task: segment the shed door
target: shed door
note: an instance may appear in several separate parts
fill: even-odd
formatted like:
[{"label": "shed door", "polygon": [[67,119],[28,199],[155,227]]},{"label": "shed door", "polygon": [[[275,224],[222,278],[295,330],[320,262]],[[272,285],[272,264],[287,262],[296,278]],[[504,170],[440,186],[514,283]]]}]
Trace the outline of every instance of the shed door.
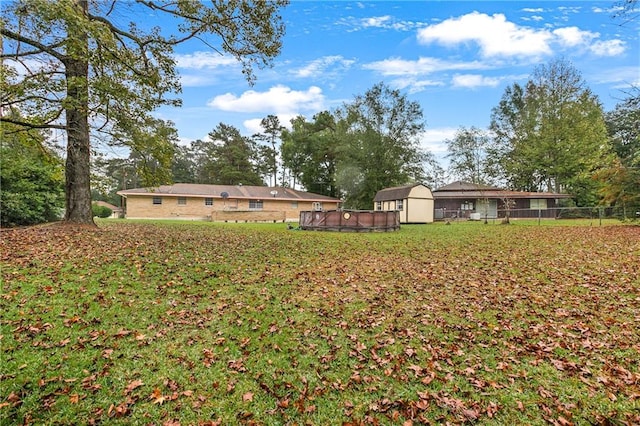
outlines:
[{"label": "shed door", "polygon": [[497,199],[491,199],[488,200],[484,199],[478,199],[476,202],[476,212],[481,214],[481,218],[497,218]]}]

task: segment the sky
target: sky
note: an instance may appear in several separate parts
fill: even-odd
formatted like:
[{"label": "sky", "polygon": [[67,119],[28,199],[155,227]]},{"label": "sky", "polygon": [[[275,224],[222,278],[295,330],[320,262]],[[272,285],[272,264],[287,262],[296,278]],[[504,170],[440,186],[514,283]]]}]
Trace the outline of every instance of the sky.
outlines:
[{"label": "sky", "polygon": [[421,145],[442,160],[446,154],[446,142],[462,127],[488,128],[492,108],[498,104],[506,88],[514,83],[525,84],[536,67],[560,58],[569,60],[601,102],[605,111],[612,110],[632,85],[640,86],[640,16],[631,21],[613,18],[615,1],[361,1],[293,1],[281,11],[286,27],[281,54],[274,61],[272,68],[254,70],[258,81],[251,87],[242,75],[240,65],[232,58],[221,55],[198,43],[182,45],[176,51],[176,60],[182,83],[182,108],[161,108],[157,116],[175,123],[182,144],[205,138],[220,123],[232,125],[248,136],[260,131],[259,121],[270,114],[277,115],[283,125],[290,125],[289,120],[299,114],[311,119],[318,112],[337,108],[381,82],[399,91],[422,106],[427,131],[420,137]]}]

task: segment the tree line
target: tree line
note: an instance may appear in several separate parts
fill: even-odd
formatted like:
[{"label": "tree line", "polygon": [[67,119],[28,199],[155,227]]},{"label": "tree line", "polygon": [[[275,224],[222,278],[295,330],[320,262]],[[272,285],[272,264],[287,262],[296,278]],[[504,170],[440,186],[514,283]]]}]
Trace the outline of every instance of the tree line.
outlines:
[{"label": "tree line", "polygon": [[[199,2],[108,2],[28,0],[3,4],[4,17],[0,29],[3,38],[0,116],[3,158],[29,158],[31,168],[13,167],[2,166],[2,224],[27,224],[51,219],[55,212],[63,211],[65,222],[92,223],[91,199],[101,198],[118,204],[113,194],[119,189],[176,182],[297,186],[312,192],[343,198],[347,208],[369,208],[376,190],[418,181],[435,187],[454,177],[478,183],[494,183],[515,190],[569,192],[579,205],[609,204],[640,211],[639,88],[629,88],[613,111],[606,112],[574,66],[562,57],[535,68],[525,84],[514,83],[506,88],[500,101],[493,109],[488,129],[462,128],[447,142],[450,167],[445,171],[419,141],[426,127],[421,105],[382,82],[333,111],[320,111],[312,117],[295,117],[287,128],[272,114],[262,119],[260,132],[247,138],[235,127],[220,122],[205,139],[179,146],[173,123],[155,118],[151,114],[159,105],[180,105],[180,101],[169,96],[180,89],[172,54],[174,46],[188,40],[201,40],[208,46],[231,55],[241,62],[249,85],[254,81],[253,67],[269,66],[279,53],[284,26],[278,12],[288,1],[257,2],[241,0],[209,6]],[[178,33],[166,35],[158,28],[142,29],[132,23],[126,25],[111,16],[126,16],[126,8],[145,8],[176,20]],[[93,146],[97,142],[129,149],[129,158],[100,158]],[[58,152],[50,137],[52,130],[64,132],[67,139],[64,155]],[[633,11],[636,1],[625,1],[623,11]],[[41,197],[41,191],[48,191],[51,197]]]},{"label": "tree line", "polygon": [[[237,128],[221,123],[210,132],[206,141],[198,140],[187,146],[173,145],[174,153],[170,175],[165,176],[166,182],[224,184],[277,185],[299,187],[314,193],[343,198],[347,207],[368,209],[375,194],[379,189],[420,181],[434,188],[451,180],[496,185],[520,191],[568,193],[574,196],[574,203],[579,206],[616,205],[630,211],[639,208],[640,198],[640,89],[630,89],[612,111],[606,112],[579,73],[566,59],[561,58],[536,67],[526,84],[513,83],[505,89],[499,103],[491,111],[490,125],[486,128],[460,127],[453,138],[446,140],[449,164],[445,170],[420,144],[420,136],[425,128],[421,106],[381,82],[334,111],[322,111],[309,118],[297,116],[286,129],[276,116],[267,116],[261,121],[262,132],[250,137],[242,136]],[[148,183],[136,175],[135,169],[142,166],[133,154],[128,160],[115,159],[106,161],[106,176],[112,176],[111,194],[125,185],[138,186]],[[119,178],[121,172],[128,173],[132,180],[125,182]]]},{"label": "tree line", "polygon": [[[293,119],[288,130],[277,116],[269,115],[261,120],[261,131],[251,136],[243,136],[238,128],[220,122],[208,135],[207,140],[196,140],[187,145],[171,144],[170,168],[163,168],[157,163],[150,163],[135,152],[127,159],[103,159],[95,170],[102,170],[103,195],[113,195],[117,189],[173,182],[238,185],[264,185],[293,187],[324,195],[343,198],[347,206],[354,208],[369,208],[376,191],[381,188],[413,182],[429,181],[428,172],[436,163],[432,155],[421,148],[419,137],[425,127],[421,106],[399,91],[380,83],[334,111],[322,111],[309,118],[299,116]],[[162,172],[153,174],[156,182],[151,182],[137,171],[152,168]]]}]

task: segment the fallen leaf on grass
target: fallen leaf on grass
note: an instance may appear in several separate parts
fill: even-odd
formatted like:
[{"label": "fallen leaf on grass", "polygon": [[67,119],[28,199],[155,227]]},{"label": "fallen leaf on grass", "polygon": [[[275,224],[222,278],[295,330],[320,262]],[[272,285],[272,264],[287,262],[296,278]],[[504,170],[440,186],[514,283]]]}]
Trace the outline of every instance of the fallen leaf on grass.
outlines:
[{"label": "fallen leaf on grass", "polygon": [[154,405],[155,404],[159,404],[161,405],[167,399],[162,395],[162,391],[159,388],[155,388],[151,395],[150,394],[150,399],[152,399]]},{"label": "fallen leaf on grass", "polygon": [[243,402],[248,402],[253,401],[253,396],[255,395],[251,392],[246,392],[242,397]]},{"label": "fallen leaf on grass", "polygon": [[134,380],[128,384],[125,389],[124,394],[126,395],[133,391],[135,389],[143,385],[143,382],[140,380]]}]

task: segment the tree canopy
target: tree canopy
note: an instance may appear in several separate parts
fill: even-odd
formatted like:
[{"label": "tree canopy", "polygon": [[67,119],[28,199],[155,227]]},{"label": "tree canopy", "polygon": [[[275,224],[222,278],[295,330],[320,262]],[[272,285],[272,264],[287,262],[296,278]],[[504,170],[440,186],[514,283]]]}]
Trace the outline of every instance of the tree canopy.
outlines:
[{"label": "tree canopy", "polygon": [[282,137],[283,141],[282,150],[283,164],[290,170],[298,182],[310,191],[319,194],[335,197],[339,196],[336,180],[337,154],[341,141],[335,117],[328,111],[323,111],[313,116],[312,121],[307,121],[302,115],[292,119],[292,129],[284,131]]},{"label": "tree canopy", "polygon": [[609,166],[599,171],[597,177],[603,185],[600,191],[604,203],[610,205],[621,205],[623,209],[623,214],[625,218],[634,216],[636,211],[640,211],[640,88],[634,87],[627,93],[627,97],[617,104],[615,109],[606,114],[606,123],[613,150],[616,155]]},{"label": "tree canopy", "polygon": [[242,136],[237,128],[221,123],[209,134],[210,141],[197,141],[192,145],[197,151],[196,157],[198,182],[203,183],[233,185],[241,184],[250,185],[264,185],[260,172],[258,152],[255,142],[250,138]]},{"label": "tree canopy", "polygon": [[597,186],[594,179],[595,172],[607,164],[610,152],[603,112],[597,97],[587,88],[578,71],[565,59],[559,59],[537,67],[525,87],[515,84],[506,89],[499,104],[492,112],[491,129],[495,136],[494,154],[509,185],[515,190],[567,192],[575,195],[579,205],[594,205],[597,201]]},{"label": "tree canopy", "polygon": [[489,158],[487,153],[490,143],[490,139],[487,132],[473,126],[469,128],[462,127],[458,130],[453,139],[446,140],[448,153],[447,156],[450,160],[449,169],[449,173],[460,180],[477,184],[488,184],[491,179],[490,174]]},{"label": "tree canopy", "polygon": [[20,132],[13,124],[4,124],[2,131],[2,137],[0,141],[0,214],[2,227],[31,225],[60,219],[64,202],[64,192],[63,183],[64,173],[61,160],[54,150],[46,146],[45,138],[41,131],[33,130],[26,132]]},{"label": "tree canopy", "polygon": [[422,109],[417,102],[409,100],[405,94],[382,83],[378,83],[361,95],[357,95],[353,101],[344,105],[338,112],[340,131],[342,135],[342,142],[339,149],[339,158],[337,166],[336,181],[345,194],[345,203],[351,208],[370,208],[376,192],[381,189],[402,185],[412,182],[421,182],[424,178],[424,164],[429,155],[420,148],[419,137],[425,128]]},{"label": "tree canopy", "polygon": [[[7,76],[1,107],[20,109],[23,119],[1,116],[0,120],[12,123],[25,129],[51,128],[66,131],[67,143],[65,177],[66,202],[65,221],[92,224],[90,184],[91,131],[100,132],[111,143],[141,148],[143,142],[145,155],[160,155],[158,162],[166,162],[164,155],[171,143],[171,137],[161,137],[163,128],[171,127],[171,123],[160,123],[150,118],[150,113],[162,104],[180,105],[180,100],[169,96],[181,90],[173,56],[173,47],[187,40],[199,40],[222,54],[231,55],[242,64],[243,72],[250,84],[255,80],[254,67],[269,66],[280,51],[284,26],[278,12],[288,2],[284,0],[269,1],[233,0],[207,5],[203,2],[165,2],[150,0],[135,2],[90,2],[86,0],[27,0],[2,3],[3,20],[0,30],[4,40],[3,75]],[[122,16],[133,16],[141,10],[150,11],[174,22],[175,33],[167,34],[168,26],[147,28]],[[160,129],[159,137],[143,141],[135,136],[139,129]]]}]

